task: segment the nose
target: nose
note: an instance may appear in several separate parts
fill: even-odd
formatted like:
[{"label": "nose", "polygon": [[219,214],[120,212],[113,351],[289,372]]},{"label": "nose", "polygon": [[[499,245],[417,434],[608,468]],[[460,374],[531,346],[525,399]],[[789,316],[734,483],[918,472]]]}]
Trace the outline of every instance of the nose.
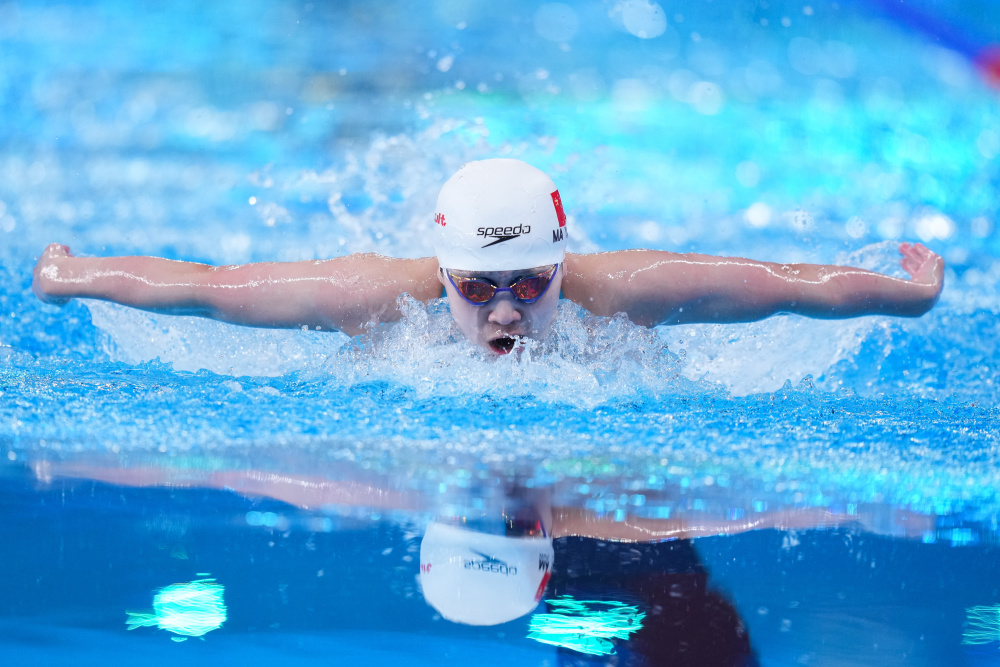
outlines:
[{"label": "nose", "polygon": [[509,294],[498,294],[495,298],[496,305],[492,309],[488,317],[489,322],[502,326],[508,325],[521,319],[521,314],[515,305]]}]

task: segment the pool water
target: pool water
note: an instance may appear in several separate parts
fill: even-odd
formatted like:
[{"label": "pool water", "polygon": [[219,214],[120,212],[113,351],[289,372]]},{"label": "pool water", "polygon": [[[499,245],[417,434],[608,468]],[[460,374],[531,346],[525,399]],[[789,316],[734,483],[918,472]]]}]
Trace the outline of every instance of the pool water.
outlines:
[{"label": "pool water", "polygon": [[[800,2],[590,3],[231,2],[148,5],[95,0],[70,4],[22,1],[0,5],[0,488],[2,499],[0,650],[6,664],[220,663],[271,664],[559,664],[976,665],[1000,662],[999,235],[1000,95],[971,63],[972,51],[1000,40],[997,7],[984,2]],[[465,161],[514,156],[548,171],[561,189],[575,253],[644,247],[792,262],[846,263],[898,275],[898,241],[921,241],[946,258],[946,285],[940,304],[924,318],[817,321],[787,316],[750,324],[640,328],[621,318],[596,318],[564,301],[552,334],[517,358],[487,359],[455,331],[445,303],[404,300],[405,319],[360,338],[318,331],[257,330],[82,301],[44,306],[30,294],[31,268],[48,242],[64,242],[80,255],[146,254],[215,264],[324,258],[367,250],[405,257],[431,256],[430,218],[439,185]],[[453,623],[424,601],[419,575],[421,537],[435,516],[496,516],[527,497],[591,517],[595,533],[640,520],[683,531],[667,542],[633,543],[581,537],[558,539],[546,601],[534,613],[495,627]],[[547,643],[567,595],[591,612],[613,601],[629,609]],[[613,637],[606,624],[628,612],[633,623]]]}]

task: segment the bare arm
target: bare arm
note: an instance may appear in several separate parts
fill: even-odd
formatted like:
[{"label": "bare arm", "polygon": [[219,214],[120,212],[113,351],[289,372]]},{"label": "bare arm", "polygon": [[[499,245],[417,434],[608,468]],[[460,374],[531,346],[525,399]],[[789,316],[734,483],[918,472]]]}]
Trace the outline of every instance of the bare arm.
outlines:
[{"label": "bare arm", "polygon": [[231,491],[247,497],[269,497],[303,509],[316,510],[325,505],[337,505],[372,509],[422,511],[426,509],[424,499],[415,493],[381,486],[362,480],[331,480],[318,475],[311,476],[252,470],[225,470],[213,471],[198,469],[159,467],[123,467],[109,463],[105,465],[53,460],[37,462],[33,467],[37,479],[48,482],[56,478],[93,480],[121,486],[138,487],[211,488]]},{"label": "bare arm", "polygon": [[551,535],[555,538],[571,536],[588,537],[605,540],[629,542],[649,542],[670,539],[690,539],[700,537],[741,533],[753,530],[773,528],[785,530],[827,528],[857,522],[859,517],[833,513],[824,509],[796,509],[758,514],[742,519],[731,521],[713,518],[705,518],[695,523],[683,518],[669,519],[656,519],[627,516],[624,521],[617,521],[608,516],[601,516],[584,509],[561,507],[553,507]]},{"label": "bare arm", "polygon": [[65,246],[50,244],[34,269],[33,289],[41,300],[59,304],[75,297],[101,299],[156,312],[202,316],[248,326],[295,328],[305,326],[354,334],[362,332],[371,322],[391,321],[399,318],[397,297],[405,292],[424,302],[440,295],[440,284],[436,277],[437,263],[434,258],[394,259],[372,254],[357,254],[329,260],[282,263],[261,263],[220,267],[148,257],[73,257]]},{"label": "bare arm", "polygon": [[567,256],[563,287],[563,295],[598,315],[609,316],[622,311],[634,322],[648,326],[702,322],[742,322],[762,319],[783,311],[817,318],[834,319],[877,314],[912,317],[924,314],[937,302],[943,285],[943,259],[922,245],[905,243],[900,246],[901,264],[913,279],[905,280],[851,267],[805,264],[780,264],[743,259],[643,250]]},{"label": "bare arm", "polygon": [[937,517],[882,505],[866,505],[858,508],[858,513],[849,515],[822,508],[794,508],[753,514],[740,519],[730,520],[713,517],[681,517],[666,519],[643,518],[629,515],[622,521],[579,508],[552,507],[551,533],[554,538],[575,536],[622,542],[647,542],[671,539],[691,539],[701,537],[736,534],[761,529],[796,530],[825,529],[853,525],[876,534],[920,540],[927,532],[935,529]]}]

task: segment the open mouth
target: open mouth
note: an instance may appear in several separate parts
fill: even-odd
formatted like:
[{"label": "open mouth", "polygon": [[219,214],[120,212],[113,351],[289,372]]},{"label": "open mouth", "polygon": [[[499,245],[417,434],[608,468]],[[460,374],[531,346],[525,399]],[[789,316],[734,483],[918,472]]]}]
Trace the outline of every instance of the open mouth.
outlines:
[{"label": "open mouth", "polygon": [[489,344],[492,349],[499,354],[507,354],[511,352],[516,344],[518,339],[514,337],[506,336],[502,336],[490,341]]}]

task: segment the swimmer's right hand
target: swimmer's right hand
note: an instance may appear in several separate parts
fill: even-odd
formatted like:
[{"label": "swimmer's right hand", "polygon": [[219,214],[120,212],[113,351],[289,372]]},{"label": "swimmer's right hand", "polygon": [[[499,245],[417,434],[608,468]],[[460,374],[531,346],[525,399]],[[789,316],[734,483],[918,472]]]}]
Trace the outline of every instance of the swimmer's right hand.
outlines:
[{"label": "swimmer's right hand", "polygon": [[53,243],[48,246],[42,254],[35,266],[33,272],[32,290],[39,299],[46,303],[60,305],[67,303],[71,297],[59,295],[60,277],[61,270],[67,259],[72,257],[70,249],[64,245]]}]

